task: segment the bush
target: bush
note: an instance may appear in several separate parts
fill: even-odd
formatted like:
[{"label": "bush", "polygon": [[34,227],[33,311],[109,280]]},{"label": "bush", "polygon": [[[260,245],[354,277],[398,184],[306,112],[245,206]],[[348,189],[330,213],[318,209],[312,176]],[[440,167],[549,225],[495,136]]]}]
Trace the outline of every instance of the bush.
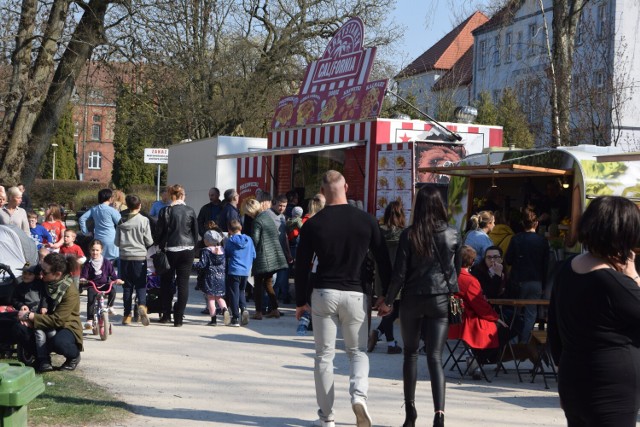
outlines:
[{"label": "bush", "polygon": [[[27,192],[31,199],[33,209],[46,207],[50,203],[56,203],[64,205],[66,208],[75,211],[87,206],[87,208],[97,204],[97,195],[98,191],[104,188],[110,188],[109,184],[96,182],[71,180],[60,180],[36,179],[33,185],[28,188]],[[142,200],[142,209],[148,212],[152,204],[156,199],[156,190],[154,185],[135,185],[128,194],[137,194]]]}]

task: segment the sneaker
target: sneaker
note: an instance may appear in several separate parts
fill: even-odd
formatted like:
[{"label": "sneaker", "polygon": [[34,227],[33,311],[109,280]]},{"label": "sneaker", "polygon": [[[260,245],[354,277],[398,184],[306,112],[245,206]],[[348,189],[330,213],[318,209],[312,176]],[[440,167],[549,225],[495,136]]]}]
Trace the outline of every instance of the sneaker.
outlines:
[{"label": "sneaker", "polygon": [[249,322],[249,313],[247,310],[243,310],[242,312],[240,324],[243,326],[246,326]]},{"label": "sneaker", "polygon": [[112,315],[116,315],[117,314],[114,308],[112,307],[108,307],[108,314]]},{"label": "sneaker", "polygon": [[212,316],[210,322],[207,323],[207,326],[217,326],[217,316]]},{"label": "sneaker", "polygon": [[89,330],[93,329],[93,324],[92,320],[88,320],[90,321],[85,322],[84,327],[85,330]]},{"label": "sneaker", "polygon": [[122,320],[122,324],[125,325],[130,325],[132,321],[132,317],[129,315],[125,315],[127,316],[123,316]]},{"label": "sneaker", "polygon": [[140,321],[144,326],[148,326],[150,322],[149,319],[146,306],[142,305],[141,304],[138,308],[138,314]]},{"label": "sneaker", "polygon": [[356,427],[372,427],[372,420],[368,412],[367,405],[363,402],[357,402],[352,405],[353,412],[356,416]]},{"label": "sneaker", "polygon": [[313,427],[335,427],[335,421],[325,421],[320,419],[316,419],[311,425]]},{"label": "sneaker", "polygon": [[371,353],[374,350],[377,343],[379,339],[379,336],[378,329],[375,329],[370,332],[368,341],[367,352]]},{"label": "sneaker", "polygon": [[240,323],[238,319],[238,318],[232,318],[228,326],[235,327],[240,327]]},{"label": "sneaker", "polygon": [[224,310],[223,308],[223,322],[225,326],[229,326],[231,319],[229,312],[229,310],[225,308]]},{"label": "sneaker", "polygon": [[393,345],[388,345],[387,350],[387,354],[401,354],[402,352],[402,348],[398,345],[396,341],[392,341]]}]

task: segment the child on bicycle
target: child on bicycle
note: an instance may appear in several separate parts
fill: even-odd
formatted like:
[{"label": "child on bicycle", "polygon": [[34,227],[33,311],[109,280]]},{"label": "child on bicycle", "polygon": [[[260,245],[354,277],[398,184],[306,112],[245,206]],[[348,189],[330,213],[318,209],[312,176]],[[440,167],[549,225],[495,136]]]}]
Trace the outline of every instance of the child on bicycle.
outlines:
[{"label": "child on bicycle", "polygon": [[[117,279],[117,275],[111,261],[102,256],[103,244],[100,240],[94,239],[89,246],[90,258],[85,262],[80,275],[81,279],[94,282],[99,290],[107,289],[110,282]],[[87,294],[87,321],[83,327],[89,330],[93,328],[94,305],[97,294],[93,287],[88,287]],[[107,295],[116,294],[115,286]],[[124,283],[119,280],[118,284]]]},{"label": "child on bicycle", "polygon": [[220,232],[213,230],[209,230],[204,235],[203,240],[206,246],[201,252],[199,262],[194,263],[194,268],[205,272],[206,276],[201,289],[206,296],[209,310],[211,317],[211,321],[206,325],[211,326],[217,326],[216,302],[221,310],[225,325],[229,325],[231,320],[224,297],[225,295],[225,259],[224,250],[222,246],[223,236]]}]

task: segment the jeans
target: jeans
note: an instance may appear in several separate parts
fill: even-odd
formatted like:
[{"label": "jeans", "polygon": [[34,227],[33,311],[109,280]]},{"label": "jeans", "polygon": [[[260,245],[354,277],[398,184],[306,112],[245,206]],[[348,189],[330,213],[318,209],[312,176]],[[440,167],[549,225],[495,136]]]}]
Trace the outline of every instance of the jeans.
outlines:
[{"label": "jeans", "polygon": [[120,278],[126,282],[123,286],[123,295],[124,311],[123,315],[127,316],[131,315],[133,290],[135,288],[138,299],[138,304],[141,306],[146,306],[146,279],[147,267],[146,260],[126,260],[122,259],[121,261]]},{"label": "jeans", "polygon": [[277,299],[281,300],[286,303],[290,302],[289,291],[289,268],[284,268],[276,272],[276,277],[274,286],[274,290]]},{"label": "jeans", "polygon": [[170,316],[172,307],[173,294],[172,280],[176,279],[177,300],[174,309],[174,323],[181,325],[189,294],[188,284],[194,258],[194,250],[185,250],[176,252],[168,251],[166,252],[171,268],[161,276],[161,292],[162,312],[163,316]]},{"label": "jeans", "polygon": [[[98,294],[91,285],[90,287],[87,288],[87,320],[93,320],[95,312],[95,307],[94,305]],[[117,293],[115,284],[114,284],[111,291],[105,295],[106,299],[104,307],[110,306],[109,301],[115,300],[115,296]],[[106,285],[97,285],[98,289],[102,288],[100,287],[108,288],[108,284]]]},{"label": "jeans", "polygon": [[244,276],[228,275],[226,280],[227,288],[227,292],[231,303],[229,304],[232,318],[239,319],[240,313],[246,309],[246,305],[245,290],[248,277]]},{"label": "jeans", "polygon": [[369,360],[365,351],[367,343],[368,330],[367,309],[368,299],[365,294],[359,292],[341,291],[330,289],[314,289],[311,296],[312,308],[312,319],[314,327],[315,354],[314,374],[317,402],[319,407],[318,414],[325,421],[334,419],[333,405],[335,396],[334,389],[334,368],[333,364],[338,326],[341,327],[345,348],[350,364],[350,383],[349,390],[352,405],[357,402],[365,403],[367,399],[368,387]]},{"label": "jeans", "polygon": [[434,410],[444,410],[445,402],[445,380],[442,362],[442,354],[447,339],[448,329],[448,294],[439,295],[411,296],[401,300],[401,309],[400,314],[401,330],[404,346],[403,377],[405,401],[414,401],[417,376],[417,353],[422,330],[425,337],[428,370],[430,376]]},{"label": "jeans", "polygon": [[45,360],[50,363],[50,351],[47,345],[47,341],[53,339],[57,332],[55,329],[46,330],[42,330],[36,329],[34,331],[36,356],[39,361]]},{"label": "jeans", "polygon": [[[537,305],[528,305],[524,307],[523,314],[523,326],[519,336],[519,342],[524,343],[528,343],[537,317]],[[537,299],[541,298],[542,292],[542,282],[538,281],[528,281],[520,283],[518,298],[523,299]]]},{"label": "jeans", "polygon": [[278,310],[278,305],[276,295],[273,288],[273,273],[261,273],[254,275],[255,282],[254,285],[254,297],[256,313],[261,313],[263,310],[263,293],[265,289],[269,299],[269,310]]}]

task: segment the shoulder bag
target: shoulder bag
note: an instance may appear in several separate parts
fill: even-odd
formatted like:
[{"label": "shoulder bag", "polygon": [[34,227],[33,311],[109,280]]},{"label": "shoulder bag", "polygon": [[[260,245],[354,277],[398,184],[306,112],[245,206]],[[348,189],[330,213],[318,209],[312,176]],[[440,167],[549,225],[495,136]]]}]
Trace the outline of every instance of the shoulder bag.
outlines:
[{"label": "shoulder bag", "polygon": [[[456,297],[453,293],[449,293],[449,310],[448,314],[449,324],[458,324],[462,323],[464,309],[461,298]],[[450,281],[451,275],[449,269],[445,268],[445,265],[443,261],[434,239],[434,245],[433,243],[434,250],[439,262],[448,287],[451,290]]]},{"label": "shoulder bag", "polygon": [[[157,252],[151,256],[154,268],[157,275],[161,275],[165,273],[171,269],[170,263],[166,254],[166,243],[164,248],[159,248]],[[166,207],[165,210],[166,224],[168,224],[168,218],[171,214],[170,207]]]}]

